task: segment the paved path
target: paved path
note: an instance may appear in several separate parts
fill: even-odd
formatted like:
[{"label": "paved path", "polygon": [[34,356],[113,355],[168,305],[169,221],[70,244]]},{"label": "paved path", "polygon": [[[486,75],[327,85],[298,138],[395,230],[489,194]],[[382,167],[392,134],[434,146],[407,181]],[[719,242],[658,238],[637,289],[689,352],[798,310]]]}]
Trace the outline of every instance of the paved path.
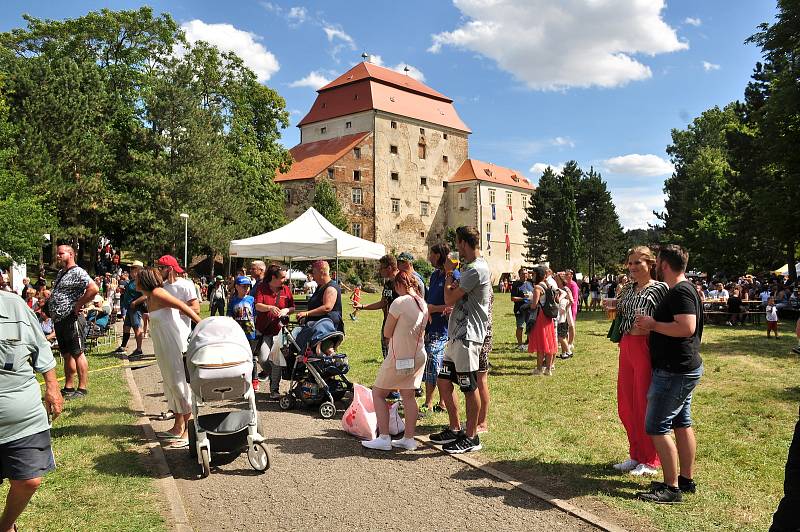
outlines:
[{"label": "paved path", "polygon": [[[260,419],[272,458],[272,467],[264,475],[253,472],[244,453],[237,458],[212,461],[212,474],[206,479],[197,479],[198,467],[185,450],[165,450],[168,462],[193,526],[197,531],[240,530],[310,530],[324,527],[328,530],[535,530],[550,531],[597,530],[586,523],[555,508],[544,502],[432,449],[420,446],[416,452],[384,452],[364,450],[358,441],[342,431],[339,419],[322,420],[315,410],[280,411],[276,403],[259,399]],[[153,415],[167,408],[161,390],[161,377],[156,364],[132,371],[147,413]],[[169,429],[171,422],[152,422],[156,431]],[[151,343],[145,339],[144,353],[152,353]]]}]

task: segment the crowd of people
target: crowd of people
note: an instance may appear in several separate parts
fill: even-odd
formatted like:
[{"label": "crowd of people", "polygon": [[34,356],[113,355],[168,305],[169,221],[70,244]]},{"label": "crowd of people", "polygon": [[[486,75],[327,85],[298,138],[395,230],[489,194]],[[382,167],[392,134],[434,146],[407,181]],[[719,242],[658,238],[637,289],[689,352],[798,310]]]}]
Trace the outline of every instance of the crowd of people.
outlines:
[{"label": "crowd of people", "polygon": [[[123,317],[123,336],[117,352],[133,359],[142,356],[142,341],[149,328],[168,406],[158,418],[173,421],[173,427],[156,435],[172,448],[187,448],[192,396],[182,362],[190,329],[200,321],[200,302],[207,297],[212,314],[228,315],[240,324],[256,357],[252,385],[269,380],[269,398],[279,399],[281,375],[286,362],[272,344],[284,318],[292,313],[306,326],[326,317],[344,333],[342,290],[326,261],[314,261],[304,288],[310,290],[307,307],[298,313],[284,267],[256,260],[232,277],[190,280],[175,256],[163,255],[152,268],[133,260],[126,271],[114,271],[116,253],[108,247],[110,271],[96,271],[94,279],[75,262],[75,249],[65,244],[57,249],[58,273],[49,289],[42,275],[34,286],[26,278],[22,298],[0,292],[0,326],[5,334],[25,339],[24,348],[13,351],[1,373],[19,380],[18,391],[39,398],[34,371],[45,375],[45,406],[22,400],[0,426],[0,448],[3,452],[3,475],[11,479],[11,490],[2,525],[13,523],[37,487],[42,475],[54,467],[47,418],[59,415],[64,400],[80,399],[88,394],[88,366],[84,344],[88,313],[97,319],[117,312]],[[704,372],[700,351],[706,301],[758,300],[767,314],[768,333],[778,331],[770,324],[779,304],[794,305],[796,297],[791,287],[746,276],[730,284],[693,282],[685,277],[689,254],[679,246],[667,245],[655,252],[644,245],[628,250],[625,276],[576,280],[573,270],[554,272],[543,265],[519,269],[518,279],[506,287],[515,317],[517,349],[536,355],[533,375],[554,376],[554,359],[574,357],[578,312],[601,308],[600,300],[614,300],[616,313],[608,337],[619,344],[617,387],[618,414],[628,439],[628,458],[612,468],[637,476],[656,476],[660,467],[664,479],[638,494],[640,499],[660,503],[675,503],[698,489],[693,476],[696,443],[691,414],[692,395]],[[493,345],[493,289],[489,268],[479,249],[481,236],[474,226],[456,229],[456,255],[445,242],[431,246],[427,258],[434,269],[427,281],[414,268],[414,256],[407,252],[381,257],[377,270],[384,283],[378,301],[361,303],[360,292],[351,298],[354,320],[358,311],[383,311],[380,341],[383,360],[372,389],[378,428],[377,436],[361,444],[373,450],[416,449],[416,420],[432,411],[447,411],[448,424],[429,438],[449,453],[465,453],[482,449],[480,435],[488,431],[490,353]],[[389,404],[401,399],[406,423],[402,438],[392,439],[389,433]],[[65,384],[59,391],[54,375],[53,344],[65,359]],[[455,387],[465,396],[466,422],[462,424]],[[131,334],[137,347],[127,354]],[[11,381],[2,379],[0,391],[7,390]],[[7,465],[5,455],[17,457],[11,466]],[[421,407],[415,398],[425,395]]]}]

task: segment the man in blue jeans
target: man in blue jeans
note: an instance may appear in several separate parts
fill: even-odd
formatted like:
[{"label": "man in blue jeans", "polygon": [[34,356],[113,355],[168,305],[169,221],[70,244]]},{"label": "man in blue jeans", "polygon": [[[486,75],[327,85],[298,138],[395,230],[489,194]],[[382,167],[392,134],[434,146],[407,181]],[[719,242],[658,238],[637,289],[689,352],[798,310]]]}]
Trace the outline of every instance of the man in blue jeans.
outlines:
[{"label": "man in blue jeans", "polygon": [[[650,349],[653,374],[647,397],[648,401],[644,428],[652,439],[662,465],[664,482],[653,482],[649,490],[636,494],[641,499],[656,503],[669,504],[682,502],[682,492],[695,493],[696,487],[693,478],[693,469],[696,450],[696,442],[691,419],[691,405],[692,393],[704,371],[699,351],[703,329],[703,313],[702,304],[693,285],[684,277],[688,261],[688,253],[678,245],[667,245],[660,249],[657,260],[657,275],[671,288],[652,316],[637,316],[635,325],[650,332]],[[670,430],[675,432],[675,442],[670,435]]]}]

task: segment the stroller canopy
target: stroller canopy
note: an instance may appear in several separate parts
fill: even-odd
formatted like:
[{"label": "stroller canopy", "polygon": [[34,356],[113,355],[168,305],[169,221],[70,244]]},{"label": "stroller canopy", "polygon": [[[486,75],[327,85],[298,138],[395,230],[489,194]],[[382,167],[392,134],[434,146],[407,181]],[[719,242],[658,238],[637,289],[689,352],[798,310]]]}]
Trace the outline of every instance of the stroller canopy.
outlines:
[{"label": "stroller canopy", "polygon": [[252,360],[252,353],[248,339],[238,323],[233,318],[222,316],[217,316],[204,319],[197,325],[189,338],[188,347],[186,355],[188,361],[195,365],[229,365]]}]

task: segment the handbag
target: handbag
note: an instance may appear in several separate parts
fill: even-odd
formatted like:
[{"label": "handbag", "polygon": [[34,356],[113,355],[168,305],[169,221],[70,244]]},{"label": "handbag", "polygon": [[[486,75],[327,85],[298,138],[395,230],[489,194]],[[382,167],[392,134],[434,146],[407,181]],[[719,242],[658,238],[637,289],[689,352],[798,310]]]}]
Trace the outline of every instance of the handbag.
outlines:
[{"label": "handbag", "polygon": [[617,343],[621,342],[622,334],[620,330],[621,326],[621,318],[618,314],[612,322],[608,332],[607,336],[612,342]]}]

